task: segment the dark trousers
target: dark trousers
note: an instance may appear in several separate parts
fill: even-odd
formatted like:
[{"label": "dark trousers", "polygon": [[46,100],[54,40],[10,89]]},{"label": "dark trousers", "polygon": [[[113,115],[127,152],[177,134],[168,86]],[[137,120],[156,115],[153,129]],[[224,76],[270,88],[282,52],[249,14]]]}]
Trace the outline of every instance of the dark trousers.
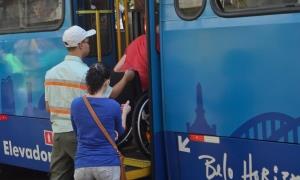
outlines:
[{"label": "dark trousers", "polygon": [[70,180],[74,179],[74,161],[76,149],[76,144],[77,146],[75,134],[74,132],[68,132],[66,133],[54,133],[54,140],[51,158],[50,169],[50,180]]}]

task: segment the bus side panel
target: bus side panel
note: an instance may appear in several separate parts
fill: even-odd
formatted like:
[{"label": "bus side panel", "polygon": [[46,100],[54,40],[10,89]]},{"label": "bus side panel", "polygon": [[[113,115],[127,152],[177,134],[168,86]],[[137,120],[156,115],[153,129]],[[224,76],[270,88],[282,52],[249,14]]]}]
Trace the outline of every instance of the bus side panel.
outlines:
[{"label": "bus side panel", "polygon": [[[300,27],[300,14],[281,14],[277,15],[226,19],[215,17],[198,19],[190,22],[180,21],[163,21],[161,26],[162,32],[162,50],[161,54],[164,109],[164,122],[166,131],[189,132],[222,136],[231,136],[245,138],[286,142],[299,143],[296,135],[290,137],[287,133],[291,132],[297,134],[297,130],[292,129],[295,121],[299,127],[300,85],[300,74],[299,47],[300,37],[298,31]],[[280,132],[286,129],[285,133]]]},{"label": "bus side panel", "polygon": [[[255,160],[255,169],[258,169],[260,174],[273,171],[277,175],[281,175],[285,171],[299,175],[296,157],[291,163],[282,156],[295,157],[299,151],[299,133],[300,79],[299,42],[300,14],[296,13],[246,17],[226,18],[218,17],[207,12],[211,10],[208,2],[204,14],[194,21],[184,21],[178,18],[175,12],[173,1],[167,0],[161,2],[162,6],[161,39],[162,37],[161,54],[164,131],[171,134],[166,139],[167,163],[171,179],[211,179],[205,176],[206,171],[203,162],[207,164],[209,174],[218,179],[214,170],[219,168],[212,162],[211,157],[218,159],[222,171],[224,153],[228,153],[227,159],[233,159],[232,164],[236,177],[240,178],[244,168],[244,161],[249,161],[250,153]],[[213,144],[191,143],[192,138],[187,138],[187,134],[200,135],[209,135],[208,139],[212,137],[219,138],[220,142],[217,146]],[[204,141],[204,136],[192,136],[198,141]],[[198,174],[197,169],[201,166],[202,162],[202,174]],[[205,160],[198,159],[202,155],[207,155]],[[183,152],[187,154],[196,153],[193,157],[181,153]],[[182,136],[178,139],[177,132]],[[180,148],[179,154],[175,147]],[[213,164],[213,168],[208,165]]]},{"label": "bus side panel", "polygon": [[174,170],[169,175],[171,179],[221,179],[271,179],[289,179],[293,177],[300,177],[299,158],[300,145],[294,144],[288,144],[273,142],[222,137],[204,141],[191,138],[190,134],[182,133],[167,132],[166,135],[168,139],[175,139],[175,141],[168,141],[166,146],[174,147],[178,147],[168,152],[169,157],[168,161]]},{"label": "bus side panel", "polygon": [[[0,123],[0,141],[1,145],[0,152],[0,163],[5,164],[23,167],[36,170],[49,171],[49,167],[52,138],[52,134],[50,124],[49,115],[45,108],[44,85],[45,72],[62,61],[66,53],[66,50],[61,40],[64,30],[71,25],[70,8],[70,1],[65,1],[65,13],[64,21],[61,27],[54,31],[20,33],[0,35],[0,45],[4,51],[4,56],[0,57],[1,101],[0,105],[2,117]],[[7,121],[5,115],[9,115]]]},{"label": "bus side panel", "polygon": [[66,53],[66,50],[61,40],[64,29],[70,26],[71,22],[70,11],[70,2],[64,2],[65,8],[64,15],[65,15],[62,27],[54,31],[42,32],[37,31],[35,32],[22,33],[6,34],[0,35],[0,47],[2,52],[1,55],[0,60],[1,96],[1,102],[0,104],[1,112],[7,114],[11,115],[35,117],[44,118],[49,116],[45,110],[44,99],[44,79],[46,71],[62,61]]},{"label": "bus side panel", "polygon": [[0,122],[0,141],[1,146],[0,151],[0,155],[1,163],[6,164],[38,170],[43,171],[48,171],[51,158],[52,140],[52,134],[50,124],[48,119],[42,119],[23,117],[13,116],[9,116],[8,120]]}]

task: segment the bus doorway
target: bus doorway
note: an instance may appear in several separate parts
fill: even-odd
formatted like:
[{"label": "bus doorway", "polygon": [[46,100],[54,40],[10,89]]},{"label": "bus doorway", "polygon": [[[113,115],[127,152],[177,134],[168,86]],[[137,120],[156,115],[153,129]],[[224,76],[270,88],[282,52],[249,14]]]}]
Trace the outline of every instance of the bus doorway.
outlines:
[{"label": "bus doorway", "polygon": [[[91,40],[90,46],[92,50],[89,57],[84,60],[89,65],[98,62],[102,62],[112,70],[117,63],[125,56],[130,60],[134,58],[137,59],[142,56],[146,71],[147,82],[149,81],[148,72],[147,41],[146,30],[145,1],[132,1],[128,0],[120,1],[103,1],[91,0],[89,1],[77,1],[74,5],[74,23],[86,29],[96,29],[97,33]],[[127,121],[127,128],[125,134],[119,138],[117,142],[121,150],[126,157],[125,161],[128,171],[126,176],[130,179],[134,179],[149,176],[151,167],[151,152],[150,148],[151,136],[151,122],[149,94],[148,89],[141,87],[142,79],[139,69],[135,65],[132,69],[136,71],[136,77],[132,82],[128,83],[124,90],[116,100],[121,104],[125,103],[129,99],[131,103],[132,109],[130,116]],[[111,78],[112,87],[123,75],[122,71],[119,73],[112,73]]]}]

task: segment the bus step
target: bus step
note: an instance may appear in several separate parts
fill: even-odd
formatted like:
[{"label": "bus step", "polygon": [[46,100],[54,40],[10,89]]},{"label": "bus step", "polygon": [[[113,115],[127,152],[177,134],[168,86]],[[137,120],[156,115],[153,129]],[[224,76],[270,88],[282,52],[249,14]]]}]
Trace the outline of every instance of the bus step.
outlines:
[{"label": "bus step", "polygon": [[124,165],[126,165],[126,173],[127,179],[136,179],[150,176],[151,170],[151,163],[149,160],[145,160],[132,158],[125,157],[124,161]]},{"label": "bus step", "polygon": [[127,166],[131,166],[140,168],[144,168],[149,167],[151,166],[151,162],[148,160],[144,160],[132,158],[129,158],[125,157],[124,162],[125,165]]}]

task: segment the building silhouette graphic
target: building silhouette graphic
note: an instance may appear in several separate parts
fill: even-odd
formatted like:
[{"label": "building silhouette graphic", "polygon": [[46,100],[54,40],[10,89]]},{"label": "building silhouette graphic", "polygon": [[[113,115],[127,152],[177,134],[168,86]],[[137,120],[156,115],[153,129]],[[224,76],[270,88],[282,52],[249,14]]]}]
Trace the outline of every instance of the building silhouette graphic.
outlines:
[{"label": "building silhouette graphic", "polygon": [[205,111],[203,106],[202,89],[200,83],[198,83],[196,87],[196,108],[195,113],[196,111],[196,116],[195,120],[191,126],[190,123],[187,123],[187,131],[191,133],[198,133],[202,134],[215,135],[216,133],[216,126],[214,125],[209,125],[205,117]]}]

